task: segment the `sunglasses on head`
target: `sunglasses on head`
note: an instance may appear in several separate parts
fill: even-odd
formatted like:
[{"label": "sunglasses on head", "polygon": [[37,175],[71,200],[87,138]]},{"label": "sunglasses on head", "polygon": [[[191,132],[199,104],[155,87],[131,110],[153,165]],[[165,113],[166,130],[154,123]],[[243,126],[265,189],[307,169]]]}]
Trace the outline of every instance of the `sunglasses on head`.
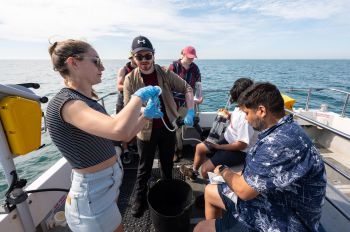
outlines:
[{"label": "sunglasses on head", "polygon": [[144,55],[138,54],[134,56],[137,61],[142,61],[143,59],[147,60],[151,60],[153,58],[153,54],[151,53]]}]

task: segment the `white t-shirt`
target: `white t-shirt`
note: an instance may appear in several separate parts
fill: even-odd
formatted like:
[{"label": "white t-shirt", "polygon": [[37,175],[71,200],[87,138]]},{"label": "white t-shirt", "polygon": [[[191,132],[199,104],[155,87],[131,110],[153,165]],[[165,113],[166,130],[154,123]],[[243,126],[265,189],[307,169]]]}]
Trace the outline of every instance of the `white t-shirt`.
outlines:
[{"label": "white t-shirt", "polygon": [[243,150],[241,151],[245,152],[253,145],[256,143],[258,133],[250,126],[245,118],[246,114],[242,111],[241,111],[239,107],[235,107],[234,111],[231,113],[230,124],[228,125],[224,134],[224,137],[228,143],[232,143],[238,141],[246,143],[248,146]]}]

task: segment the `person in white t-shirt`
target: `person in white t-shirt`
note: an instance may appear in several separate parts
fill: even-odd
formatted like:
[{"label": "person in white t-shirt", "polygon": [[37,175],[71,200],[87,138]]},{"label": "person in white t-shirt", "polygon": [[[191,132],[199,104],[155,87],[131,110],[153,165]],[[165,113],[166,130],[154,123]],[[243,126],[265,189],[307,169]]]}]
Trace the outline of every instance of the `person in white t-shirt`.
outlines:
[{"label": "person in white t-shirt", "polygon": [[[196,145],[194,161],[192,166],[180,165],[180,171],[192,181],[196,180],[199,174],[198,170],[202,165],[201,171],[202,177],[206,179],[208,178],[208,172],[213,171],[217,165],[223,165],[232,166],[239,165],[244,163],[247,150],[256,142],[257,134],[251,126],[250,126],[245,118],[245,113],[236,106],[230,117],[230,122],[226,129],[223,138],[220,139],[217,144],[212,143],[205,141]],[[231,104],[237,101],[241,93],[242,93],[254,83],[250,78],[240,78],[235,81],[233,86],[230,91],[231,98],[230,99]],[[208,155],[209,159],[206,159]]]}]

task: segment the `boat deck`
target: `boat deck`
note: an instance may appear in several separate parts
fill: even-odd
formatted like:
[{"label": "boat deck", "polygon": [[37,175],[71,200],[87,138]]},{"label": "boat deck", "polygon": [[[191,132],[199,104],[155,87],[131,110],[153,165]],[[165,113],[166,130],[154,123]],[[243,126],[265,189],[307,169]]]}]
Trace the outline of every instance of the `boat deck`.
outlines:
[{"label": "boat deck", "polygon": [[[329,166],[331,165],[348,176],[350,177],[350,158],[345,154],[336,153],[329,150],[325,148],[318,144],[316,144],[316,146],[320,152],[323,158],[323,160],[327,162],[326,165],[327,181],[331,184],[337,189],[341,192],[350,200],[350,181],[331,167]],[[328,162],[330,165],[327,164]]]},{"label": "boat deck", "polygon": [[[138,158],[137,160],[138,155],[134,154],[135,159],[134,159],[133,163],[124,167],[124,173],[123,182],[120,188],[120,193],[118,201],[118,205],[123,219],[122,221],[125,232],[138,232],[155,231],[152,222],[149,209],[146,210],[142,217],[136,218],[131,215],[132,198],[135,185],[137,170]],[[184,180],[191,185],[195,199],[199,195],[203,194],[206,182],[200,178],[195,182],[191,182],[184,177],[179,170],[179,166],[182,164],[189,164],[193,162],[193,147],[189,146],[184,146],[184,157],[178,163],[174,163],[173,176],[174,178]],[[200,221],[204,219],[204,206],[197,203],[194,203],[192,208],[189,231],[193,231],[194,226]],[[155,159],[152,171],[152,176],[150,180],[151,185],[161,178],[158,159]],[[69,232],[71,231],[68,226],[64,227],[58,226],[48,231],[53,232]]]},{"label": "boat deck", "polygon": [[[136,218],[131,215],[131,210],[133,190],[135,185],[137,168],[137,159],[133,165],[124,167],[125,172],[122,186],[120,187],[121,193],[118,202],[119,207],[123,218],[124,231],[155,231],[152,222],[149,209],[147,209],[142,217]],[[184,146],[184,157],[178,163],[174,163],[173,176],[175,179],[179,179],[184,180],[191,185],[193,192],[195,198],[204,193],[205,181],[199,178],[196,182],[191,182],[184,177],[179,170],[179,166],[182,164],[189,164],[193,162],[193,147],[189,146]],[[192,208],[189,231],[193,231],[194,226],[200,221],[204,219],[204,205],[200,205],[195,203]],[[152,176],[150,180],[150,185],[151,185],[161,178],[159,164],[160,166],[159,160],[155,158],[152,171]]]},{"label": "boat deck", "polygon": [[[124,167],[124,176],[122,185],[120,189],[120,195],[118,201],[118,205],[122,215],[123,221],[124,231],[128,232],[129,231],[155,231],[152,222],[149,209],[145,211],[144,215],[140,218],[136,218],[131,215],[131,211],[132,199],[136,178],[138,159],[138,155],[134,154],[135,159],[134,159],[133,163]],[[178,163],[174,163],[173,176],[174,178],[184,180],[191,185],[195,199],[202,194],[203,194],[206,183],[207,182],[199,177],[195,183],[187,179],[180,173],[179,168],[180,164],[192,164],[193,161],[194,147],[190,145],[186,145],[184,148],[184,156]],[[326,201],[323,211],[322,220],[323,223],[327,223],[327,226],[321,225],[320,231],[341,231],[344,229],[343,225],[349,222],[333,207],[329,201]],[[350,181],[342,176],[333,169],[326,165],[328,182],[341,192],[345,194],[348,199],[350,199]],[[324,159],[341,170],[350,175],[350,169],[335,159],[342,156],[330,151],[317,144],[316,144]],[[195,202],[192,207],[189,231],[193,231],[193,229],[198,222],[204,219],[204,205],[199,204],[199,202]],[[157,181],[160,177],[159,160],[155,159],[152,172],[152,176],[150,182],[151,185]],[[53,232],[69,232],[70,230],[67,225],[66,227],[56,227],[50,230]],[[242,170],[242,165],[234,168],[236,171]]]}]

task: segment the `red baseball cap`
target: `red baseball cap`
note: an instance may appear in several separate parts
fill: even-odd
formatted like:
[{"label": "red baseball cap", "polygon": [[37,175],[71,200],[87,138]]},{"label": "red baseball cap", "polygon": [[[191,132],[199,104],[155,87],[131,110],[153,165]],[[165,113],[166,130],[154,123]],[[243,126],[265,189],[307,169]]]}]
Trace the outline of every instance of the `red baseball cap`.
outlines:
[{"label": "red baseball cap", "polygon": [[184,55],[188,58],[197,58],[196,52],[195,48],[191,46],[186,46],[188,47],[183,48],[182,53]]}]

